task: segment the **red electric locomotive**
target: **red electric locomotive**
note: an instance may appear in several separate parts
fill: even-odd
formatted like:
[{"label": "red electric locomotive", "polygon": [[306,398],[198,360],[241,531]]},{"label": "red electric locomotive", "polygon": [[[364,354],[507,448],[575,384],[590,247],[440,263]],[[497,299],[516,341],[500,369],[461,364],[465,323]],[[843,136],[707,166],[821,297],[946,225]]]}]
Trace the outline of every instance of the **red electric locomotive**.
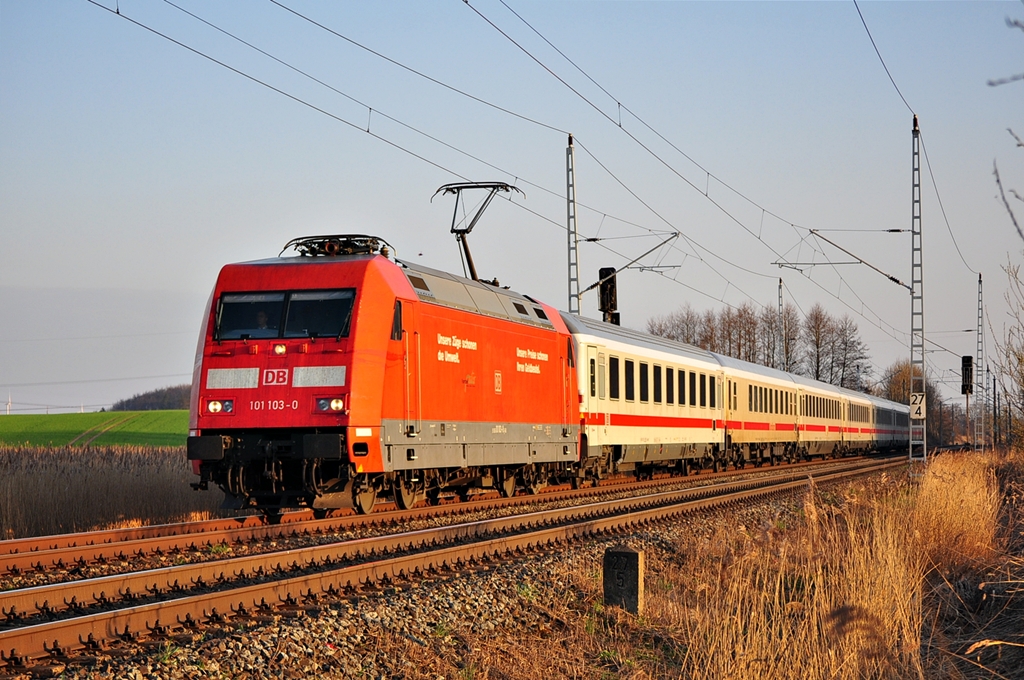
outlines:
[{"label": "red electric locomotive", "polygon": [[572,338],[557,310],[507,289],[394,260],[386,243],[379,238],[358,235],[307,237],[289,243],[300,255],[224,266],[219,276],[205,315],[194,366],[188,456],[204,490],[212,482],[226,492],[226,507],[256,506],[273,513],[283,508],[309,507],[319,512],[349,506],[368,513],[379,496],[391,496],[401,508],[451,491],[464,497],[477,488],[495,488],[510,496],[518,486],[535,490],[552,479],[572,474],[578,468],[579,408]]}]

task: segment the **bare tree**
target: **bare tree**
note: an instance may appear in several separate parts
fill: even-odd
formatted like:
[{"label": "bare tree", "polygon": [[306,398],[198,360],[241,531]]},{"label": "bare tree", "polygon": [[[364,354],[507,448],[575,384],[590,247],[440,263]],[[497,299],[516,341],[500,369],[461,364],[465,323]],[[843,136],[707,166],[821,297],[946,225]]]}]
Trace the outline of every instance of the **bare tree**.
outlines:
[{"label": "bare tree", "polygon": [[649,319],[647,323],[647,331],[651,334],[690,344],[697,345],[702,319],[701,313],[694,310],[690,304],[686,303],[678,310],[667,315]]},{"label": "bare tree", "polygon": [[758,363],[769,367],[778,368],[780,358],[781,330],[781,322],[778,312],[767,305],[762,309],[758,319]]},{"label": "bare tree", "polygon": [[[911,364],[909,359],[902,359],[895,362],[884,371],[881,380],[881,396],[892,401],[909,405],[911,390]],[[938,389],[934,383],[926,377],[925,382],[927,428],[929,441],[933,444],[938,442],[940,425],[939,418],[939,406],[941,398]]]},{"label": "bare tree", "polygon": [[802,325],[801,337],[804,345],[804,352],[802,370],[803,374],[814,379],[831,383],[832,355],[835,336],[835,322],[820,304],[815,304],[807,314]]},{"label": "bare tree", "polygon": [[713,310],[706,310],[702,315],[697,337],[697,345],[706,349],[716,352],[720,351],[720,346],[718,340],[718,317]]},{"label": "bare tree", "polygon": [[850,389],[861,390],[863,381],[871,372],[866,343],[860,338],[858,329],[856,324],[848,315],[844,315],[835,325],[835,342],[831,356],[833,369],[831,383]]},{"label": "bare tree", "polygon": [[782,323],[782,362],[779,369],[789,372],[797,372],[803,352],[801,341],[801,325],[799,315],[795,306],[788,302],[783,308]]}]

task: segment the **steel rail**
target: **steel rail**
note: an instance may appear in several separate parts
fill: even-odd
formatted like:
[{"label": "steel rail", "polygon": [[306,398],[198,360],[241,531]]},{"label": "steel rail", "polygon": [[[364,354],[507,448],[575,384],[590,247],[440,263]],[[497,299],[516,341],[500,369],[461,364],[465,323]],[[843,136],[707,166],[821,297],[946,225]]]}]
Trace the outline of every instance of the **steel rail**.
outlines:
[{"label": "steel rail", "polygon": [[[187,596],[73,618],[0,631],[0,650],[11,650],[1,654],[11,668],[17,668],[27,660],[48,656],[63,657],[77,644],[86,649],[97,649],[98,641],[126,638],[130,632],[147,630],[166,636],[171,630],[164,622],[174,621],[174,630],[193,628],[199,618],[214,621],[272,613],[275,607],[294,610],[315,606],[321,594],[355,593],[357,587],[411,578],[424,572],[457,569],[484,559],[497,559],[525,550],[607,532],[621,530],[697,510],[783,493],[803,487],[811,480],[820,483],[905,465],[905,460],[824,472],[818,476],[808,475],[786,481],[746,480],[728,485],[749,487],[724,494],[712,492],[719,486],[665,492],[648,497],[617,500],[505,518],[499,518],[416,532],[422,536],[439,531],[453,540],[475,541],[368,562],[321,570],[284,579],[223,591]],[[397,549],[413,549],[408,534],[385,537]],[[495,532],[515,530],[522,532],[489,539]],[[602,511],[606,514],[617,506],[617,513],[598,518]],[[556,527],[529,529],[561,521]],[[321,547],[326,550],[346,547],[342,545]],[[699,491],[699,498],[682,498]],[[308,548],[303,559],[313,556]]]},{"label": "steel rail", "polygon": [[[270,573],[309,568],[315,565],[354,560],[364,554],[414,548],[421,545],[462,539],[461,527],[500,523],[501,530],[506,530],[525,520],[546,522],[563,511],[555,509],[472,523],[327,543],[316,546],[287,549],[246,556],[194,563],[37,586],[0,592],[0,612],[11,624],[18,619],[37,615],[52,616],[63,610],[74,610],[178,592],[246,578],[263,577]],[[693,498],[732,492],[787,480],[804,479],[804,474],[791,472],[768,477],[673,490],[622,501],[628,503],[634,501],[640,504],[679,502]],[[576,507],[601,512],[620,501],[604,501]],[[854,463],[849,468],[872,464]]]},{"label": "steel rail", "polygon": [[[262,515],[254,514],[244,516],[111,529],[0,540],[0,560],[7,554],[37,552],[80,546],[84,547],[142,539],[173,536],[195,535],[207,532],[216,532],[253,527],[268,526]],[[284,526],[293,524],[323,522],[314,518],[311,510],[299,510],[282,514],[276,526]],[[598,488],[608,490],[614,487],[627,488],[641,487],[652,482],[637,482],[633,479],[611,478],[601,480]],[[555,485],[543,489],[538,493],[545,496],[562,492],[567,489],[568,485]],[[757,468],[750,470],[740,468],[715,474],[718,478],[754,472]],[[383,514],[394,511],[394,504],[386,501],[375,514]],[[334,518],[355,514],[354,510],[334,510]],[[821,465],[812,461],[789,464],[792,468]],[[711,475],[703,477],[698,473],[692,480],[711,479]],[[667,481],[667,477],[658,477],[654,481]],[[489,500],[494,501],[494,496],[488,493]],[[472,502],[483,502],[483,498]]]},{"label": "steel rail", "polygon": [[[124,531],[122,540],[88,542],[110,532],[90,532],[78,535],[83,537],[82,544],[71,544],[46,549],[4,552],[5,542],[0,542],[0,573],[16,575],[26,571],[41,571],[108,562],[114,560],[126,561],[133,557],[198,550],[216,545],[282,538],[290,538],[342,531],[357,526],[396,523],[451,514],[463,514],[496,507],[512,507],[540,502],[557,501],[663,485],[667,483],[685,483],[701,480],[697,477],[662,478],[646,481],[635,481],[575,490],[554,490],[538,495],[519,496],[431,506],[420,506],[407,511],[376,512],[369,515],[349,513],[320,520],[295,518],[283,524],[265,524],[257,517],[210,521],[208,530],[176,532],[192,523],[153,526]],[[753,470],[736,470],[723,476],[751,474]],[[77,535],[68,534],[44,539],[58,538],[63,542]],[[160,533],[160,527],[172,529],[174,533]],[[285,515],[310,516],[307,511]],[[27,545],[33,539],[22,539],[17,542]],[[143,535],[136,538],[129,538],[133,531]],[[799,466],[822,465],[803,463]],[[706,480],[719,479],[708,476]]]}]

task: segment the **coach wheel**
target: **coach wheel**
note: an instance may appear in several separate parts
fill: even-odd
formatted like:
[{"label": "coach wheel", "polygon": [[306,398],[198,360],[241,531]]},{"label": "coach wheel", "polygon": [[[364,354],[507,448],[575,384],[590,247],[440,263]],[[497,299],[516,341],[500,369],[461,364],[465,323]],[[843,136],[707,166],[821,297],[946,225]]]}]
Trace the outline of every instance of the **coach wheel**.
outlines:
[{"label": "coach wheel", "polygon": [[722,461],[718,457],[714,457],[712,464],[712,469],[715,474],[723,470]]},{"label": "coach wheel", "polygon": [[279,508],[267,508],[263,510],[264,521],[270,525],[277,525],[281,523],[283,516],[283,511]]},{"label": "coach wheel", "polygon": [[373,510],[376,500],[377,495],[376,490],[373,486],[368,484],[364,487],[353,492],[354,502],[355,507],[360,514],[370,514]]},{"label": "coach wheel", "polygon": [[396,504],[401,510],[408,510],[415,506],[420,497],[421,489],[418,490],[413,483],[403,478],[400,478],[395,482],[393,491]]}]

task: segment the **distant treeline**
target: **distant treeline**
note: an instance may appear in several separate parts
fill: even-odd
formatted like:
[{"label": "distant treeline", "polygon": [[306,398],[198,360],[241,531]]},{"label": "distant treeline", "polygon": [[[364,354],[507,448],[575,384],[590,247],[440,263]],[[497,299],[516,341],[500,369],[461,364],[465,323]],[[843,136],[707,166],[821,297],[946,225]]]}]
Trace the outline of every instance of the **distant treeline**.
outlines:
[{"label": "distant treeline", "polygon": [[134,395],[133,397],[116,402],[112,407],[111,411],[137,411],[156,410],[189,409],[191,384],[182,384]]}]

